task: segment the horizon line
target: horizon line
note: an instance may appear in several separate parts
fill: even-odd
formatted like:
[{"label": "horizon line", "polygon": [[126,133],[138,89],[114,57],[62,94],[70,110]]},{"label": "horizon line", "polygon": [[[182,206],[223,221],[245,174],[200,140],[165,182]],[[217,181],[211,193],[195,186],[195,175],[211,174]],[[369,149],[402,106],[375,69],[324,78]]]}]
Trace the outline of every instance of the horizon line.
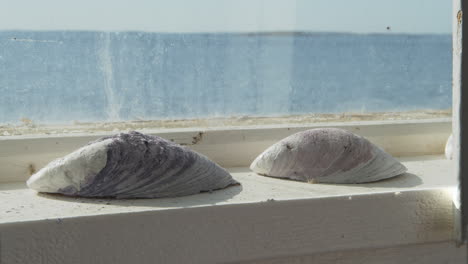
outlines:
[{"label": "horizon line", "polygon": [[245,35],[304,35],[321,34],[325,35],[329,34],[331,35],[336,34],[345,35],[343,34],[358,35],[452,35],[454,32],[401,32],[397,31],[367,32],[338,31],[317,31],[295,30],[287,31],[289,30],[267,31],[176,31],[157,31],[135,30],[98,30],[76,29],[53,29],[49,30],[27,29],[0,29],[0,32],[85,32],[90,33],[94,32],[109,33],[142,33],[165,34],[222,34]]}]

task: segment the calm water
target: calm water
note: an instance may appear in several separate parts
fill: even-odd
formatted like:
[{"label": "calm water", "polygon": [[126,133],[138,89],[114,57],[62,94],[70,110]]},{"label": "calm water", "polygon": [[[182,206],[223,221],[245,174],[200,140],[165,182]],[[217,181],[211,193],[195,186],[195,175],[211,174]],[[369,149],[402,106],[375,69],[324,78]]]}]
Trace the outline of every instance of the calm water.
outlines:
[{"label": "calm water", "polygon": [[243,115],[267,116],[305,113],[391,111],[426,109],[448,109],[451,105],[451,35],[343,34],[312,33],[304,34],[170,34],[131,32],[112,33],[94,32],[10,32],[0,32],[0,123],[16,123],[22,118],[48,123],[81,121],[188,118]]}]

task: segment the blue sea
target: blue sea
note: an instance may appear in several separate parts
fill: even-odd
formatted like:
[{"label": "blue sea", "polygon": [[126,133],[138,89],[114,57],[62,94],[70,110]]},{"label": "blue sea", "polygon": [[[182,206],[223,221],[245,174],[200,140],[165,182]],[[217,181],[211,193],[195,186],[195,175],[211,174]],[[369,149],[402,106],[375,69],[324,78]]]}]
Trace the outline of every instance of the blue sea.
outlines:
[{"label": "blue sea", "polygon": [[370,34],[284,32],[280,33],[238,33],[180,34],[133,32],[94,32],[56,31],[50,32],[0,31],[0,123],[18,123],[22,117],[38,123],[66,123],[74,121],[114,121],[221,117],[236,116],[268,116],[313,113],[370,112],[434,109],[446,109],[451,107],[452,40],[450,35]]}]

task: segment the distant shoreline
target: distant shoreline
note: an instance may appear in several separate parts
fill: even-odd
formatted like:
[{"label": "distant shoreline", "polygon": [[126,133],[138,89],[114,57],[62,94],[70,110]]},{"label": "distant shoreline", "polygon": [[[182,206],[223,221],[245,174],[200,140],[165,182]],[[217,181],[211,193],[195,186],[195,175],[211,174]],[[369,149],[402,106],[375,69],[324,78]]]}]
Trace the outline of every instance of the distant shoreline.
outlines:
[{"label": "distant shoreline", "polygon": [[0,34],[5,33],[35,33],[39,32],[44,33],[53,33],[60,32],[64,33],[68,32],[79,33],[113,33],[117,34],[124,33],[132,33],[139,34],[137,33],[154,34],[181,35],[230,35],[263,36],[302,36],[321,35],[325,36],[328,35],[332,36],[341,35],[368,35],[403,36],[407,35],[412,36],[449,36],[453,33],[427,33],[395,32],[391,31],[379,32],[343,32],[335,31],[337,32],[317,31],[261,31],[257,32],[241,31],[223,32],[225,31],[213,32],[162,32],[145,31],[131,30],[113,31],[91,30],[37,30],[10,29],[6,30],[0,30]]}]

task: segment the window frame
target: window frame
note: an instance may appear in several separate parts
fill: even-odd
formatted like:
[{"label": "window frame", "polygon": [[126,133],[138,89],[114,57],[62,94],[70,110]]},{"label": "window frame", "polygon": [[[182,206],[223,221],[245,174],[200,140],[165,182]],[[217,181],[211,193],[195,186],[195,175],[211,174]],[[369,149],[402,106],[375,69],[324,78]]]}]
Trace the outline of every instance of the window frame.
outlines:
[{"label": "window frame", "polygon": [[463,37],[468,37],[468,27],[463,27],[463,19],[464,7],[468,5],[468,1],[464,0],[453,0],[453,13],[452,17],[453,35],[453,125],[453,138],[455,169],[456,175],[459,181],[458,189],[454,198],[455,212],[455,234],[458,243],[463,244],[467,243],[468,233],[468,175],[468,149],[461,146],[468,146],[468,106],[466,102],[468,102],[468,80],[468,63],[468,53],[462,51],[468,48],[468,41],[463,41]]},{"label": "window frame", "polygon": [[[456,172],[459,178],[460,198],[461,205],[455,220],[455,234],[459,243],[466,243],[468,234],[468,177],[464,176],[468,171],[468,150],[460,147],[468,144],[468,105],[463,103],[468,101],[468,86],[468,81],[463,83],[463,79],[468,79],[468,53],[462,53],[463,48],[468,49],[468,41],[463,42],[463,35],[468,36],[468,27],[463,27],[462,15],[463,7],[468,4],[467,0],[453,0],[454,5],[453,12],[453,114],[453,122],[447,119],[435,120],[387,121],[352,122],[342,123],[322,123],[303,125],[278,125],[212,129],[199,128],[144,131],[146,133],[159,135],[191,148],[204,154],[226,167],[247,166],[252,157],[262,151],[273,142],[299,131],[317,127],[338,127],[345,128],[368,138],[393,154],[399,156],[422,155],[435,154],[434,149],[440,149],[437,153],[441,152],[452,127],[454,136],[454,158],[456,166]],[[16,136],[0,137],[0,182],[23,181],[28,178],[30,174],[52,159],[63,155],[92,140],[105,134],[95,133],[84,133],[76,135],[58,135]],[[1,159],[5,159],[11,166],[3,166]],[[427,144],[429,136],[432,141],[432,145]]]}]

